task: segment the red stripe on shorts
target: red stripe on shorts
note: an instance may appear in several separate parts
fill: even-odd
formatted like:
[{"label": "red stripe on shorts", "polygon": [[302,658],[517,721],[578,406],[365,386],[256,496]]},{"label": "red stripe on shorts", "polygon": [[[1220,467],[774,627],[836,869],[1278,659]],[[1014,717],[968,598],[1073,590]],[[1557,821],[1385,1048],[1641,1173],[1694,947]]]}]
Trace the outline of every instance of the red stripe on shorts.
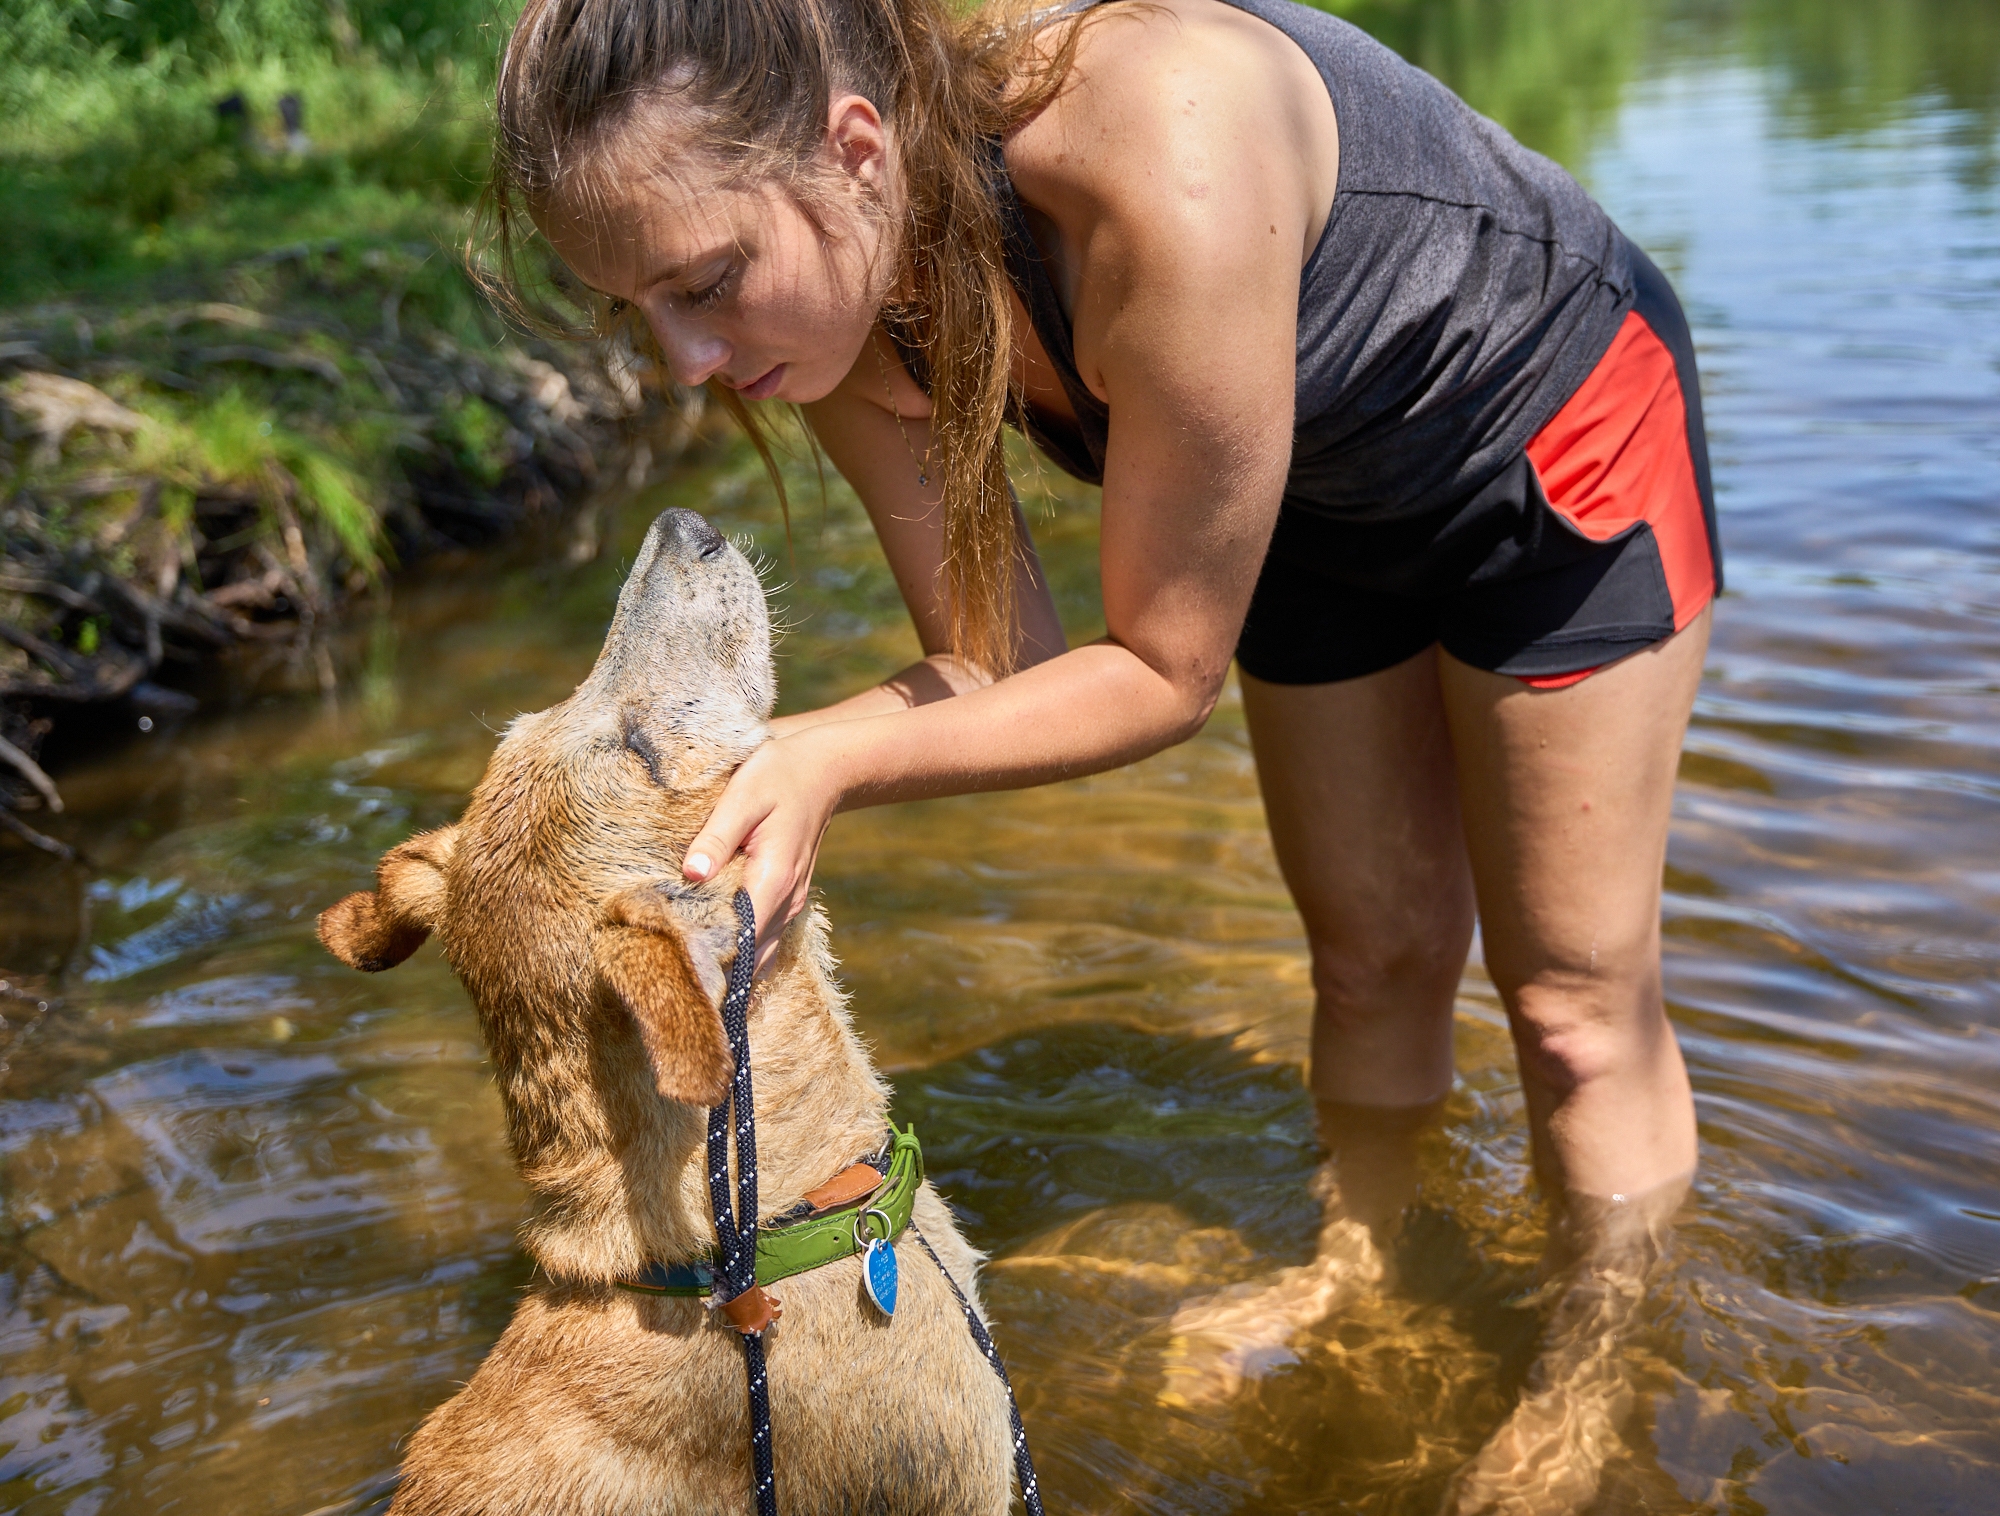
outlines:
[{"label": "red stripe on shorts", "polygon": [[[1685,628],[1712,599],[1715,587],[1714,563],[1688,440],[1688,412],[1672,355],[1638,312],[1629,313],[1608,350],[1575,394],[1525,448],[1551,506],[1589,539],[1606,540],[1644,520],[1654,534],[1675,614],[1675,631]],[[1575,684],[1598,670],[1594,668],[1562,674],[1522,678],[1526,685],[1547,689]]]}]

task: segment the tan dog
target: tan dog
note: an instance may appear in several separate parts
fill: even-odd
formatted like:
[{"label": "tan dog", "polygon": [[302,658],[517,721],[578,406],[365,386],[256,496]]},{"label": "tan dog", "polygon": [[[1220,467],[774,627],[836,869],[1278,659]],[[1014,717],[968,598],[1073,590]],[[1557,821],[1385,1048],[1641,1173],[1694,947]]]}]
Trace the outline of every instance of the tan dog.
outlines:
[{"label": "tan dog", "polygon": [[[615,1286],[650,1263],[688,1262],[715,1245],[704,1163],[705,1109],[725,1095],[733,1064],[718,1012],[725,959],[734,955],[733,876],[689,887],[678,862],[728,775],[764,738],[774,692],[767,607],[755,570],[696,513],[670,510],[647,533],[594,671],[566,702],[512,723],[458,825],[414,836],[380,860],[377,890],[346,897],[320,917],[321,941],[346,964],[372,972],[394,966],[434,933],[477,1007],[531,1211],[523,1236],[537,1275],[512,1321],[465,1390],[427,1417],[410,1444],[394,1512],[538,1516],[694,1516],[751,1511],[750,1423],[739,1337],[701,1301],[640,1295]],[[784,1513],[1005,1513],[1012,1479],[1008,1401],[938,1268],[906,1233],[897,1250],[902,1286],[893,1321],[866,1300],[856,1257],[782,1281],[783,1321],[766,1333],[778,1498]],[[852,1031],[817,909],[791,924],[749,1004],[763,1219],[779,1214],[883,1143],[888,1094]],[[971,1298],[977,1258],[927,1183],[918,1192],[913,1219]]]}]

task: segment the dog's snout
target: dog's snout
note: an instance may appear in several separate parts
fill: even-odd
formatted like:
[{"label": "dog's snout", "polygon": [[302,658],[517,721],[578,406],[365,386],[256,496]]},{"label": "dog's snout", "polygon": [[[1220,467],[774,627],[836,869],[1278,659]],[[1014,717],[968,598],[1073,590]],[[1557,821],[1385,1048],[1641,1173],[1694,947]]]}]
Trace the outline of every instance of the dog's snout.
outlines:
[{"label": "dog's snout", "polygon": [[[593,680],[596,689],[651,706],[693,694],[723,701],[725,692],[743,702],[736,731],[749,732],[767,718],[773,697],[768,606],[756,569],[715,527],[695,511],[672,507],[654,518],[621,592]],[[665,727],[653,735],[665,742]]]},{"label": "dog's snout", "polygon": [[670,534],[676,544],[684,546],[702,559],[712,558],[725,547],[725,539],[703,516],[691,510],[675,508],[664,513],[669,525]]}]

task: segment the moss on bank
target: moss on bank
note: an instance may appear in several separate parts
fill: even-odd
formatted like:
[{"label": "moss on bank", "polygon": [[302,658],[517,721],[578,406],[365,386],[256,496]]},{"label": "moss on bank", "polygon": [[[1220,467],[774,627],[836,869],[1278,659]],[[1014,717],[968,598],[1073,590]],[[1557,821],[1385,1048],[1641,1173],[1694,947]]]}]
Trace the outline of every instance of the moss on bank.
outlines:
[{"label": "moss on bank", "polygon": [[[310,657],[316,626],[346,598],[375,591],[389,570],[436,545],[484,542],[581,498],[604,470],[648,472],[673,426],[629,372],[586,350],[493,339],[460,274],[432,248],[352,242],[283,248],[226,268],[199,297],[150,303],[68,302],[0,315],[0,698],[7,710],[0,736],[29,756],[47,723],[79,705],[121,699],[166,711],[185,701],[169,692],[173,669],[243,641],[294,639]],[[29,773],[0,749],[1,792],[32,804],[39,793]]]}]

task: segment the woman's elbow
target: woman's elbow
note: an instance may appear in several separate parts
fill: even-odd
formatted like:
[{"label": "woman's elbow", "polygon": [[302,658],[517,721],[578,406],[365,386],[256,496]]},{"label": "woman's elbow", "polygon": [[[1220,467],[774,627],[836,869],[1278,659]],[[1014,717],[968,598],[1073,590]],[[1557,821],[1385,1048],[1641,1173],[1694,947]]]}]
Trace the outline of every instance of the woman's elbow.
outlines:
[{"label": "woman's elbow", "polygon": [[1184,681],[1178,693],[1176,722],[1170,745],[1190,740],[1202,730],[1219,701],[1227,671],[1226,663],[1221,672]]}]

